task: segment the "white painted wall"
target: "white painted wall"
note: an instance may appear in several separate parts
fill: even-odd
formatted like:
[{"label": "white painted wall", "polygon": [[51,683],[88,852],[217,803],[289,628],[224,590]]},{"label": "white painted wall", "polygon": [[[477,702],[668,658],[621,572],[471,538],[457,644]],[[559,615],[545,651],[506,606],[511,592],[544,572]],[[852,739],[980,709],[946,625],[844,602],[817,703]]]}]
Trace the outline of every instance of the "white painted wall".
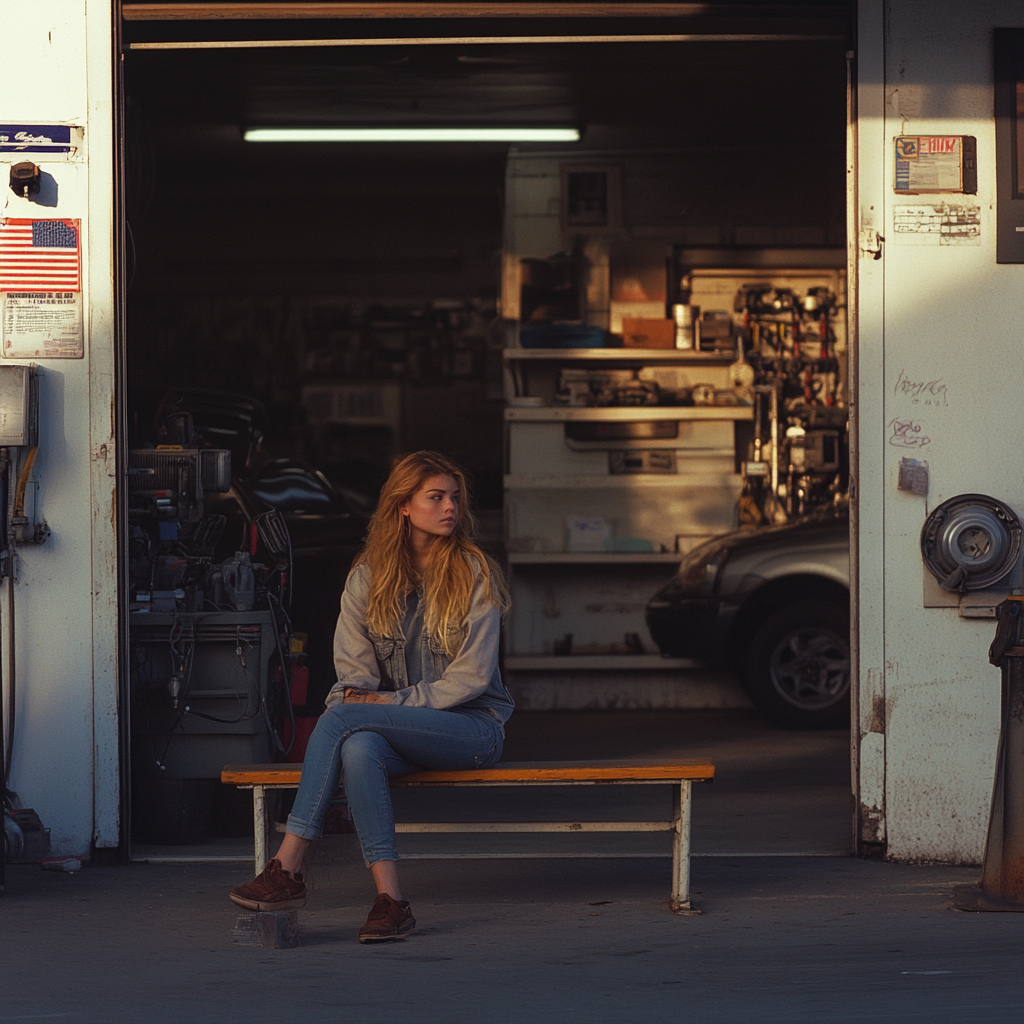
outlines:
[{"label": "white painted wall", "polygon": [[[860,227],[886,237],[881,260],[862,252],[858,261],[858,570],[860,579],[858,769],[862,840],[886,842],[890,859],[969,863],[981,861],[999,724],[999,673],[986,659],[995,621],[963,621],[955,608],[923,608],[919,536],[926,514],[943,500],[964,492],[990,493],[1024,515],[1024,422],[1017,414],[1024,371],[1024,330],[1021,318],[1024,265],[996,265],[992,27],[1024,27],[1024,5],[1012,0],[860,0],[858,37],[857,216]],[[899,134],[975,135],[978,143],[978,199],[983,215],[980,247],[925,247],[899,244],[893,233],[894,208],[911,200],[893,194],[893,138]],[[927,499],[897,491],[897,467],[906,455],[928,460],[932,484]],[[937,404],[917,403],[899,387],[900,378],[945,383],[946,400]],[[893,446],[893,419],[912,419],[930,441],[920,452]]]},{"label": "white painted wall", "polygon": [[[892,240],[891,139],[897,132],[976,135],[984,237],[979,248],[928,249],[887,244],[882,260],[859,259],[859,574],[860,578],[858,780],[862,803],[875,807],[862,816],[862,837],[886,840],[891,858],[977,862],[981,855],[998,725],[998,675],[985,658],[993,623],[962,621],[953,609],[923,609],[918,535],[927,510],[954,494],[972,490],[993,493],[1024,515],[1023,423],[1016,413],[1024,360],[1019,311],[1024,288],[1024,267],[995,264],[991,28],[1024,26],[1024,6],[1013,0],[860,0],[857,219]],[[86,358],[42,363],[41,453],[34,472],[40,509],[54,533],[45,546],[20,550],[17,569],[18,720],[11,785],[53,831],[54,852],[80,855],[118,842],[116,610],[112,432],[114,312],[111,266],[113,155],[111,3],[103,0],[37,0],[32,5],[0,3],[0,36],[4,41],[4,73],[0,78],[0,120],[84,125],[86,153],[75,162],[44,164],[59,182],[58,216],[83,218],[85,240]],[[888,444],[888,425],[896,416],[916,419],[928,435],[932,488],[927,500],[896,491],[896,468],[903,451]],[[921,409],[894,389],[901,372],[916,380],[944,379],[949,405]],[[0,161],[3,216],[45,215],[6,189],[7,161]]]},{"label": "white painted wall", "polygon": [[[85,359],[40,361],[40,447],[32,478],[37,486],[37,509],[52,529],[52,537],[40,547],[21,547],[17,554],[14,599],[16,613],[17,705],[11,784],[25,806],[34,807],[51,833],[54,854],[87,856],[92,846],[117,846],[119,791],[117,759],[116,602],[113,427],[114,303],[112,260],[113,132],[112,12],[109,0],[37,0],[30,4],[0,3],[0,37],[3,41],[3,73],[0,77],[0,123],[76,124],[85,128],[85,152],[69,163],[35,154],[31,158],[58,181],[58,205],[45,209],[14,195],[7,186],[9,166],[19,159],[0,158],[0,217],[82,218],[85,303]],[[7,623],[7,594],[4,586],[0,620]]]}]

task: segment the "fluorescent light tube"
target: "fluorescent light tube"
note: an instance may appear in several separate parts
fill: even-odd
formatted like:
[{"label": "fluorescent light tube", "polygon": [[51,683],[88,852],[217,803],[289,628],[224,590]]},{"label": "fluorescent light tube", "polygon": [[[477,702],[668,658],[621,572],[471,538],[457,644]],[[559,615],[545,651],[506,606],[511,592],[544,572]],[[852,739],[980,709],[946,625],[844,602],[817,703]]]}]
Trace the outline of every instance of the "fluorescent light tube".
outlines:
[{"label": "fluorescent light tube", "polygon": [[243,138],[248,142],[575,142],[580,140],[579,129],[564,127],[506,127],[496,128],[474,127],[264,127],[245,129]]}]

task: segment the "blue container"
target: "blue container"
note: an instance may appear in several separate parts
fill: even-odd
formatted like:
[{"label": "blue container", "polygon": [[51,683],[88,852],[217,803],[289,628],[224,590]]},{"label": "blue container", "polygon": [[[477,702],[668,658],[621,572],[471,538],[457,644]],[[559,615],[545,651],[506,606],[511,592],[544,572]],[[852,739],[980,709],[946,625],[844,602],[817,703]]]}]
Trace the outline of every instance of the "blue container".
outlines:
[{"label": "blue container", "polygon": [[523,348],[594,348],[613,347],[613,340],[619,340],[600,327],[578,324],[557,324],[535,324],[522,327],[520,334],[520,343]]}]

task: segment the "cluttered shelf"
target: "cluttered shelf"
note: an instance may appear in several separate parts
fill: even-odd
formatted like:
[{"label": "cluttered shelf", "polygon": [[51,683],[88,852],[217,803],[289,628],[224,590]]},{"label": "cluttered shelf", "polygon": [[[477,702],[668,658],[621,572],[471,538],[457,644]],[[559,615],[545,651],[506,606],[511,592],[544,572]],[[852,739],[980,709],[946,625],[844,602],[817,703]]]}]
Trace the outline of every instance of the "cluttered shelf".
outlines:
[{"label": "cluttered shelf", "polygon": [[699,663],[690,659],[667,658],[657,654],[614,654],[610,655],[505,655],[503,667],[507,670],[613,670],[689,669],[698,667]]},{"label": "cluttered shelf", "polygon": [[507,556],[508,563],[512,565],[573,565],[650,564],[679,564],[685,556],[681,553],[665,552],[510,552]]},{"label": "cluttered shelf", "polygon": [[503,356],[507,360],[526,360],[619,361],[644,362],[731,363],[736,359],[734,352],[708,352],[661,348],[655,349],[624,348],[620,347],[596,348],[506,348]]},{"label": "cluttered shelf", "polygon": [[599,488],[636,490],[643,488],[706,489],[734,487],[742,479],[739,474],[704,473],[606,474],[594,475],[530,474],[505,475],[504,487],[509,490],[552,489],[564,489],[569,490]]},{"label": "cluttered shelf", "polygon": [[753,408],[749,406],[733,405],[604,407],[528,406],[511,405],[505,409],[505,420],[510,421],[548,422],[557,421],[591,421],[696,420],[725,420],[740,421],[753,419]]}]

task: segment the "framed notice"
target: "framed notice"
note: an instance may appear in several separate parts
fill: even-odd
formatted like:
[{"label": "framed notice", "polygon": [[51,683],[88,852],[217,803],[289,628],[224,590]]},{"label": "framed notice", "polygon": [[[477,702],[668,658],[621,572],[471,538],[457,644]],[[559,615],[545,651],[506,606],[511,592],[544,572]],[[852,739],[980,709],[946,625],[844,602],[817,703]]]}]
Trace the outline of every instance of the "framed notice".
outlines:
[{"label": "framed notice", "polygon": [[973,194],[977,192],[976,138],[969,136],[916,136],[897,136],[894,141],[895,149],[895,190],[897,194],[964,193]]},{"label": "framed notice", "polygon": [[622,226],[621,166],[616,164],[562,164],[561,169],[561,211],[563,231],[572,234],[604,233]]},{"label": "framed notice", "polygon": [[3,334],[3,357],[13,359],[53,359],[82,358],[84,354],[84,329],[81,293],[63,292],[2,292],[0,296],[0,312]]},{"label": "framed notice", "polygon": [[75,359],[84,356],[84,320],[81,263],[81,224],[80,220],[8,218],[0,220],[0,333],[2,337],[2,357],[14,359]]}]

